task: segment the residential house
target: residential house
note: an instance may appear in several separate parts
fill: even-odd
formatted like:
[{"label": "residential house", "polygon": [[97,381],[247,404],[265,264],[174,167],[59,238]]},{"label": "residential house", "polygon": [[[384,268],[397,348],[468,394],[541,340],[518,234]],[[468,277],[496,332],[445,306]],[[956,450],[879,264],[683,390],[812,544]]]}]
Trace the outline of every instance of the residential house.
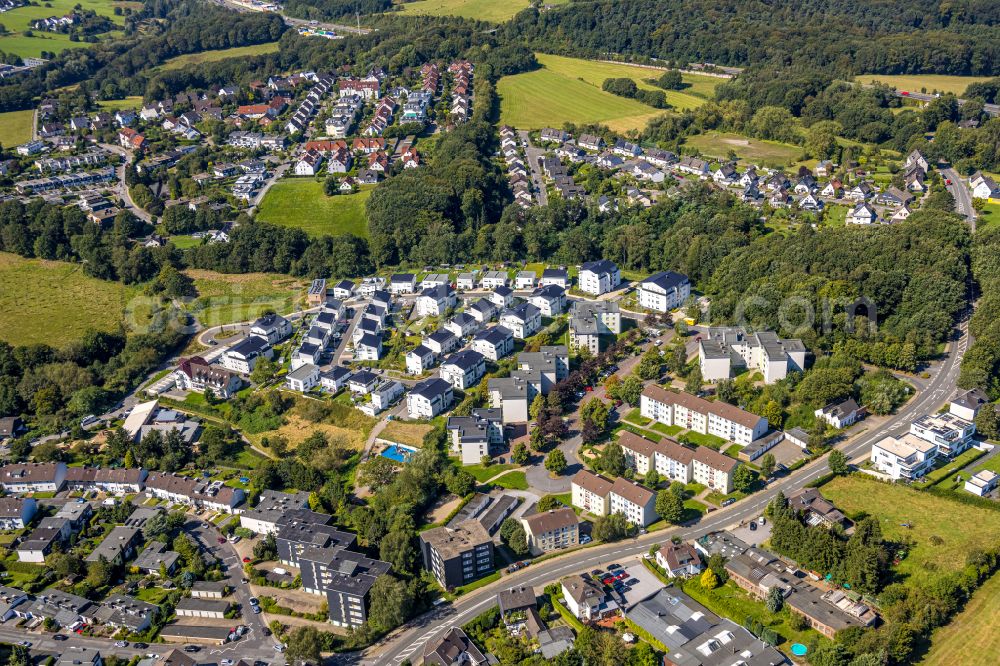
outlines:
[{"label": "residential house", "polygon": [[437,330],[423,340],[422,344],[439,356],[449,353],[458,348],[460,340],[456,335],[447,329],[442,328]]},{"label": "residential house", "polygon": [[568,273],[565,269],[559,269],[547,268],[543,270],[540,282],[541,287],[552,285],[558,286],[564,289],[569,289],[571,282]]},{"label": "residential house", "polygon": [[588,349],[592,355],[597,355],[602,349],[602,341],[613,340],[621,331],[621,317],[619,303],[610,301],[574,301],[569,322],[569,340],[570,346],[576,349]]},{"label": "residential house", "polygon": [[449,309],[454,307],[456,303],[456,296],[454,290],[447,284],[424,288],[415,301],[415,308],[417,316],[442,316]]},{"label": "residential house", "polygon": [[990,470],[981,470],[970,477],[964,484],[964,490],[981,497],[985,497],[991,494],[996,488],[1000,475]]},{"label": "residential house", "polygon": [[501,325],[510,329],[515,339],[525,339],[535,334],[541,327],[541,311],[528,301],[502,313],[499,321]]},{"label": "residential house", "polygon": [[551,551],[574,547],[579,545],[579,519],[574,511],[570,508],[564,508],[535,513],[522,516],[521,523],[524,528],[528,545],[533,555],[537,556]]},{"label": "residential house", "polygon": [[103,558],[107,562],[117,565],[122,564],[134,555],[136,546],[142,541],[140,530],[132,527],[122,526],[115,526],[95,549],[84,560],[88,562],[96,562]]},{"label": "residential house", "polygon": [[574,476],[571,481],[571,498],[572,505],[596,516],[610,515],[609,495],[614,483],[600,475],[581,468]]},{"label": "residential house", "polygon": [[802,516],[807,525],[814,526],[824,526],[828,528],[837,525],[845,528],[849,527],[850,522],[834,504],[824,498],[818,489],[806,487],[791,492],[787,495],[788,505]]},{"label": "residential house", "polygon": [[451,332],[457,337],[464,338],[473,334],[479,329],[479,322],[470,315],[463,313],[458,313],[444,324],[443,328]]},{"label": "residential house", "polygon": [[320,368],[312,363],[307,363],[300,366],[286,375],[286,380],[285,385],[290,390],[302,393],[308,392],[320,383]]},{"label": "residential house", "polygon": [[451,453],[458,455],[463,465],[471,465],[480,464],[484,457],[492,457],[504,441],[504,432],[501,409],[474,409],[471,416],[448,417],[447,428],[451,438]]},{"label": "residential house", "polygon": [[537,308],[544,317],[554,317],[562,314],[566,306],[566,296],[564,288],[556,285],[547,285],[536,288],[528,298],[528,302]]},{"label": "residential house", "polygon": [[261,317],[254,321],[250,329],[250,335],[264,338],[269,344],[273,345],[290,336],[292,332],[292,327],[290,322],[285,318],[280,315],[274,314],[269,314]]},{"label": "residential house", "polygon": [[441,378],[430,378],[415,385],[407,396],[407,409],[409,417],[415,419],[431,419],[449,408],[454,400],[454,390],[451,384]]},{"label": "residential house", "polygon": [[64,486],[67,467],[65,463],[59,462],[57,463],[12,463],[0,467],[0,486],[6,493],[17,494],[33,492],[57,492]]},{"label": "residential house", "polygon": [[405,273],[393,274],[390,279],[389,286],[389,292],[394,295],[414,293],[416,288],[416,278],[413,274]]},{"label": "residential house", "polygon": [[670,578],[697,576],[705,569],[698,552],[690,543],[677,543],[669,542],[657,550],[654,557],[657,565],[663,569]]},{"label": "residential house", "polygon": [[440,638],[426,644],[423,651],[422,662],[428,666],[485,666],[490,662],[460,627],[453,627]]},{"label": "residential house", "polygon": [[464,391],[477,384],[485,373],[485,357],[480,353],[469,348],[455,353],[443,361],[440,368],[440,377],[451,384],[455,389]]},{"label": "residential house", "polygon": [[504,285],[497,285],[490,294],[487,295],[487,298],[498,311],[508,308],[512,305],[514,298],[514,290]]},{"label": "residential house", "polygon": [[600,619],[604,611],[607,607],[605,603],[605,593],[602,587],[588,577],[575,574],[561,578],[562,597],[565,601],[568,610],[578,619],[587,622]]},{"label": "residential house", "polygon": [[23,529],[30,523],[36,512],[36,500],[32,498],[4,497],[0,497],[0,530],[19,530]]},{"label": "residential house", "polygon": [[774,332],[764,331],[749,334],[741,327],[710,327],[706,337],[699,341],[699,362],[703,380],[712,382],[731,377],[735,373],[746,367],[763,373],[765,383],[773,383],[786,377],[789,372],[804,370],[806,365],[806,349],[800,339],[781,339]]},{"label": "residential house", "polygon": [[949,412],[954,415],[966,421],[974,421],[980,409],[992,402],[987,394],[980,389],[977,388],[960,392],[953,397],[949,404]]},{"label": "residential house", "polygon": [[610,490],[608,498],[609,510],[611,514],[619,513],[624,515],[629,522],[640,527],[645,527],[660,519],[655,510],[656,493],[636,482],[619,477],[614,482]]},{"label": "residential house", "polygon": [[839,429],[852,425],[863,417],[863,411],[852,397],[816,409],[813,415],[825,421],[833,427]]},{"label": "residential house", "polygon": [[146,491],[155,497],[177,503],[210,509],[217,512],[234,513],[235,508],[243,502],[245,495],[242,489],[224,485],[221,481],[208,481],[164,473],[150,473],[146,481]]},{"label": "residential house", "polygon": [[954,457],[972,446],[976,427],[974,423],[961,418],[950,412],[934,414],[926,414],[910,423],[910,433],[924,440],[937,446],[939,454],[949,457]]},{"label": "residential house", "polygon": [[173,375],[177,388],[183,390],[204,393],[209,390],[217,397],[224,400],[233,396],[242,387],[242,380],[235,374],[229,370],[210,365],[202,358],[197,356],[182,359]]},{"label": "residential house", "polygon": [[481,354],[486,358],[495,362],[511,353],[514,347],[514,336],[511,330],[501,325],[497,325],[476,334],[469,348]]},{"label": "residential house", "polygon": [[366,333],[357,340],[354,347],[355,359],[363,361],[377,361],[381,358],[383,349],[382,344],[382,336],[379,334]]},{"label": "residential house", "polygon": [[406,353],[405,358],[406,369],[408,374],[420,375],[428,369],[432,367],[436,359],[436,354],[429,348],[422,344]]}]

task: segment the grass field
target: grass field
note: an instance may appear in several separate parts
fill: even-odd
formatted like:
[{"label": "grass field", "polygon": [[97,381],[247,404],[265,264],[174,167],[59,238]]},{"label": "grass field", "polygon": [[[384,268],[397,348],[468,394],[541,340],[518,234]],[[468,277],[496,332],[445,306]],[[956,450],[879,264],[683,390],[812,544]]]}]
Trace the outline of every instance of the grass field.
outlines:
[{"label": "grass field", "polygon": [[1000,632],[995,631],[1000,622],[1000,575],[995,575],[975,592],[962,611],[947,625],[935,631],[931,636],[931,647],[929,653],[919,664],[923,666],[991,666],[997,662],[996,655],[1000,654]]},{"label": "grass field", "polygon": [[418,448],[422,446],[424,436],[433,429],[433,425],[421,423],[411,423],[394,420],[388,423],[379,436],[384,439]]},{"label": "grass field", "polygon": [[171,70],[180,69],[187,66],[209,62],[214,62],[230,58],[241,58],[277,52],[279,47],[278,41],[228,49],[212,50],[178,56],[168,60],[156,69],[161,70]]},{"label": "grass field", "polygon": [[731,151],[741,159],[775,167],[786,166],[796,160],[802,153],[802,148],[791,144],[753,139],[734,133],[708,132],[703,134],[691,136],[686,139],[685,144],[697,150],[705,156],[721,159],[725,159]]},{"label": "grass field", "polygon": [[134,9],[142,6],[137,2],[116,2],[112,0],[48,0],[43,4],[17,7],[0,15],[0,21],[7,29],[9,34],[0,37],[0,50],[26,57],[39,57],[42,51],[58,52],[70,48],[87,48],[88,42],[72,42],[67,34],[33,30],[33,36],[29,37],[23,33],[29,29],[32,21],[53,16],[62,16],[71,12],[78,3],[82,8],[106,16],[119,26],[124,25],[124,16],[114,16],[114,7],[130,7]]},{"label": "grass field", "polygon": [[990,203],[985,203],[982,210],[978,212],[978,216],[977,229],[989,225],[995,225],[1000,223],[1000,204]]},{"label": "grass field", "polygon": [[0,146],[10,147],[30,141],[32,134],[32,128],[33,110],[28,110],[0,113]]},{"label": "grass field", "polygon": [[258,316],[262,311],[272,309],[283,314],[293,310],[296,303],[302,296],[305,283],[284,275],[255,273],[243,274],[224,274],[211,271],[191,269],[186,272],[194,281],[198,297],[186,305],[186,309],[197,317],[200,323],[207,327],[250,320]]},{"label": "grass field", "polygon": [[86,276],[78,264],[22,258],[8,253],[0,253],[0,329],[0,339],[14,345],[46,343],[57,347],[78,339],[87,329],[113,330],[122,322],[125,303],[130,291],[119,283],[101,280]]},{"label": "grass field", "polygon": [[130,96],[123,99],[117,100],[103,100],[97,101],[97,105],[103,110],[110,112],[118,111],[124,109],[129,109],[136,110],[140,108],[142,104],[142,96]]},{"label": "grass field", "polygon": [[[501,78],[497,87],[501,100],[501,122],[523,129],[537,129],[549,126],[560,127],[566,122],[581,124],[601,123],[616,131],[641,128],[652,118],[665,112],[631,99],[621,97],[602,91],[600,85],[607,76],[601,77],[591,72],[591,68],[615,68],[627,66],[609,65],[584,60],[538,54],[538,60],[543,66],[537,70]],[[650,76],[649,70],[631,68],[637,70],[636,78]]]},{"label": "grass field", "polygon": [[958,76],[925,74],[924,75],[862,75],[854,78],[861,83],[872,83],[876,81],[886,84],[902,91],[934,93],[934,92],[962,94],[970,83],[987,81],[991,77]]},{"label": "grass field", "polygon": [[666,91],[644,80],[658,78],[663,71],[621,63],[607,63],[538,53],[536,57],[541,65],[552,72],[568,78],[580,79],[600,89],[605,79],[612,78],[631,78],[640,89],[655,90],[663,90],[670,105],[680,110],[690,109],[701,105],[706,99],[714,98],[715,87],[722,81],[718,78],[698,75],[683,74],[682,79],[689,86],[682,91]]},{"label": "grass field", "polygon": [[287,422],[277,429],[257,434],[247,434],[248,439],[259,447],[262,439],[266,437],[272,438],[277,435],[283,436],[288,440],[289,448],[293,448],[310,436],[314,431],[321,431],[331,440],[335,439],[348,443],[350,447],[359,450],[365,445],[365,435],[357,430],[345,428],[326,423],[314,423],[294,414],[287,417]]},{"label": "grass field", "polygon": [[323,190],[323,182],[316,179],[282,179],[274,184],[265,196],[256,215],[257,219],[279,225],[300,228],[312,236],[350,234],[361,237],[367,237],[367,221],[365,213],[365,205],[372,192],[371,188],[347,195],[326,196]]},{"label": "grass field", "polygon": [[[964,566],[966,554],[974,549],[988,549],[994,546],[1000,538],[1000,514],[988,509],[964,504],[901,486],[891,485],[856,476],[838,477],[820,488],[823,495],[848,515],[864,511],[870,515],[878,517],[884,534],[890,539],[899,540],[906,539],[915,542],[907,557],[895,569],[908,584],[921,585],[942,575],[959,570]],[[929,543],[934,535],[943,541],[936,546]],[[976,525],[976,530],[966,529],[970,525]]]},{"label": "grass field", "polygon": [[[415,2],[409,2],[399,5],[403,14],[410,15],[441,16],[456,16],[471,19],[493,22],[504,22],[510,19],[516,14],[529,6],[528,0],[419,0]],[[568,0],[554,0],[551,4],[560,4]]]}]

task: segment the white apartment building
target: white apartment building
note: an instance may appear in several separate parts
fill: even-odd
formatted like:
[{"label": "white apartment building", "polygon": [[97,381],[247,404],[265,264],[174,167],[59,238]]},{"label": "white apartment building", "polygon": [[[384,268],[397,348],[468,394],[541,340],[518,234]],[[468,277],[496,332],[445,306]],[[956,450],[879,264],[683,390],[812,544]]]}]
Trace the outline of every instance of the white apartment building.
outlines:
[{"label": "white apartment building", "polygon": [[763,374],[765,383],[773,383],[786,377],[788,372],[805,370],[806,350],[800,339],[781,339],[773,332],[761,332],[750,334],[740,327],[711,327],[708,332],[708,336],[699,342],[699,361],[703,379],[712,382],[732,377],[734,372],[747,368],[759,371]]},{"label": "white apartment building", "polygon": [[655,503],[656,495],[653,491],[642,486],[636,482],[619,477],[614,482],[608,496],[609,511],[613,514],[618,513],[623,514],[630,523],[644,528],[659,519],[655,509]]},{"label": "white apartment building", "polygon": [[572,508],[562,508],[541,513],[537,513],[521,518],[521,522],[524,527],[528,546],[533,555],[537,556],[547,552],[572,547],[579,545],[579,520]]},{"label": "white apartment building", "polygon": [[450,407],[454,399],[453,387],[445,380],[438,378],[432,378],[416,384],[407,396],[407,409],[409,417],[415,419],[431,419]]},{"label": "white apartment building", "polygon": [[638,299],[640,307],[654,311],[664,313],[679,307],[683,304],[690,295],[691,284],[687,276],[671,271],[662,271],[651,276],[640,282],[638,288]]},{"label": "white apartment building", "polygon": [[457,352],[442,362],[440,369],[440,377],[449,383],[456,389],[464,391],[478,383],[485,373],[485,357],[477,351],[468,349]]},{"label": "white apartment building", "polygon": [[619,268],[612,262],[608,260],[599,260],[583,263],[578,277],[579,287],[583,292],[597,296],[614,290],[620,285],[621,277]]},{"label": "white apartment building", "polygon": [[499,324],[511,330],[515,339],[525,339],[535,334],[541,328],[541,311],[529,302],[525,302],[511,309],[504,311],[500,316]]},{"label": "white apartment building", "polygon": [[538,352],[523,352],[517,357],[518,370],[531,374],[533,379],[538,383],[538,391],[546,396],[555,384],[567,378],[569,374],[569,357],[568,348],[564,345],[541,346]]},{"label": "white apartment building", "polygon": [[425,288],[416,299],[415,304],[416,312],[418,316],[441,316],[450,308],[454,307],[456,303],[456,294],[448,284]]},{"label": "white apartment building", "polygon": [[564,288],[555,285],[546,285],[538,288],[534,290],[527,301],[538,308],[543,316],[552,317],[559,315],[565,310],[566,304],[566,297]]},{"label": "white apartment building", "polygon": [[938,452],[937,446],[912,434],[908,433],[899,438],[888,436],[873,445],[870,456],[870,460],[877,469],[894,480],[905,480],[910,481],[919,479],[932,468]]},{"label": "white apartment building", "polygon": [[503,423],[523,423],[529,421],[529,408],[531,403],[540,391],[540,380],[534,381],[523,372],[515,370],[510,377],[488,379],[488,387],[491,407],[502,409]]},{"label": "white apartment building", "polygon": [[432,350],[422,344],[407,352],[405,356],[405,361],[407,373],[417,375],[421,374],[428,369],[433,366],[436,356]]},{"label": "white apartment building", "polygon": [[768,432],[767,419],[720,401],[711,402],[686,393],[670,391],[655,385],[646,386],[641,396],[640,411],[643,416],[670,425],[675,425],[704,434],[712,434],[745,447]]},{"label": "white apartment building", "polygon": [[733,492],[732,475],[741,462],[706,447],[699,446],[692,449],[665,438],[655,442],[641,437],[627,431],[621,431],[619,441],[628,463],[638,474],[644,475],[654,468],[662,478],[667,478],[674,482],[689,483],[694,481],[725,493]]},{"label": "white apartment building", "polygon": [[288,373],[286,377],[286,386],[290,390],[305,393],[320,383],[320,370],[318,366],[307,363]]},{"label": "white apartment building", "polygon": [[973,422],[962,419],[950,412],[939,414],[929,414],[922,416],[911,423],[910,433],[924,440],[937,446],[940,454],[949,457],[954,457],[972,446],[976,428]]},{"label": "white apartment building", "polygon": [[571,481],[571,489],[572,505],[596,516],[608,515],[610,511],[609,497],[613,484],[612,482],[600,475],[582,469],[574,475]]},{"label": "white apartment building", "polygon": [[590,578],[577,575],[571,575],[561,580],[562,593],[569,611],[580,620],[587,621],[601,618],[601,607],[604,603],[605,593],[603,589]]},{"label": "white apartment building", "polygon": [[513,351],[514,347],[513,333],[504,326],[497,325],[476,334],[469,348],[478,352],[488,359],[495,362],[508,355]]}]

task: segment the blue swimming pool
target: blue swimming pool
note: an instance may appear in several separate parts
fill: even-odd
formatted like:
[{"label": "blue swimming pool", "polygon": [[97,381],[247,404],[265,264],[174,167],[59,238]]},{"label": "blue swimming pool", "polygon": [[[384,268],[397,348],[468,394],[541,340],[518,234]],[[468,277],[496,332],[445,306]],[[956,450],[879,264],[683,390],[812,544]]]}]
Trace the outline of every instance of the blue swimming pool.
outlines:
[{"label": "blue swimming pool", "polygon": [[801,657],[806,655],[808,651],[808,647],[800,643],[795,643],[791,645],[790,649],[793,655]]},{"label": "blue swimming pool", "polygon": [[416,449],[396,444],[392,444],[384,449],[380,455],[389,459],[402,463],[409,463],[416,451]]}]

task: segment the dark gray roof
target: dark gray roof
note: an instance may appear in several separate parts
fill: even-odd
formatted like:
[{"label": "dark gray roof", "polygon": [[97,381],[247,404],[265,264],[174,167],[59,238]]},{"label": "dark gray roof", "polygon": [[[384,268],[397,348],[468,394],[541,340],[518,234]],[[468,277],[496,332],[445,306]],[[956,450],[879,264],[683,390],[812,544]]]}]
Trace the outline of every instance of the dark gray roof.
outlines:
[{"label": "dark gray roof", "polygon": [[450,384],[442,379],[435,377],[423,381],[415,385],[410,394],[422,396],[429,399],[446,393],[452,388]]},{"label": "dark gray roof", "polygon": [[451,355],[442,365],[455,365],[464,371],[468,370],[485,361],[485,357],[480,353],[470,349],[466,349]]},{"label": "dark gray roof", "polygon": [[665,290],[668,291],[681,285],[689,281],[687,276],[671,271],[662,271],[652,275],[641,282],[655,284]]},{"label": "dark gray roof", "polygon": [[611,261],[601,259],[603,260],[592,261],[583,263],[580,270],[585,270],[600,274],[603,273],[612,273],[617,270],[617,266]]}]

